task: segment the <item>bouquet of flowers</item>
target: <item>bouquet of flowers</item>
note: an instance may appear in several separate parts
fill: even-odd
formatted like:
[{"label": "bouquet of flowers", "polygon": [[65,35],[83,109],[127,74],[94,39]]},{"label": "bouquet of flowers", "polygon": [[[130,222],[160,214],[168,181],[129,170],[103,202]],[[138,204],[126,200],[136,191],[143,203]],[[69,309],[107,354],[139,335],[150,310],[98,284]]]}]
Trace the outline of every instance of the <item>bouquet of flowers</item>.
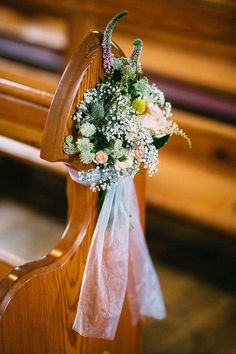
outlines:
[{"label": "bouquet of flowers", "polygon": [[[140,61],[140,57],[142,49],[142,42],[139,38],[133,41],[134,47],[129,59],[125,57],[115,58],[111,53],[111,37],[114,26],[128,12],[124,11],[113,18],[105,29],[102,46],[103,56],[104,76],[100,78],[100,82],[93,88],[88,89],[73,116],[74,124],[73,134],[66,137],[63,148],[65,153],[78,157],[84,164],[94,164],[92,168],[88,167],[85,171],[76,171],[69,168],[71,178],[76,182],[87,185],[94,191],[99,191],[99,213],[84,271],[76,317],[73,326],[74,330],[84,336],[108,339],[114,339],[123,305],[126,292],[128,296],[130,313],[134,325],[139,321],[140,316],[146,315],[160,320],[165,317],[165,308],[157,276],[148,251],[140,221],[133,178],[138,172],[146,171],[151,176],[157,171],[158,159],[158,151],[173,134],[181,135],[190,143],[189,139],[171,118],[171,104],[165,101],[164,94],[154,85],[149,84],[147,77],[143,76]],[[83,234],[78,236],[81,243],[86,233],[83,229]]]},{"label": "bouquet of flowers", "polygon": [[100,80],[96,87],[88,89],[73,116],[75,123],[75,135],[67,136],[63,147],[66,154],[77,154],[79,159],[85,164],[95,163],[97,167],[96,175],[90,171],[79,171],[80,179],[89,182],[92,190],[108,190],[113,183],[117,183],[120,176],[133,176],[140,171],[146,171],[150,177],[157,171],[158,159],[158,151],[173,134],[181,135],[190,143],[189,139],[173,120],[171,112],[171,104],[165,101],[164,93],[154,84],[149,84],[148,78],[143,75],[140,60],[142,49],[142,42],[139,38],[133,41],[134,48],[129,58],[121,57],[115,59],[111,52],[111,37],[114,26],[128,12],[124,11],[113,18],[106,28],[102,45],[103,53],[104,76]]}]

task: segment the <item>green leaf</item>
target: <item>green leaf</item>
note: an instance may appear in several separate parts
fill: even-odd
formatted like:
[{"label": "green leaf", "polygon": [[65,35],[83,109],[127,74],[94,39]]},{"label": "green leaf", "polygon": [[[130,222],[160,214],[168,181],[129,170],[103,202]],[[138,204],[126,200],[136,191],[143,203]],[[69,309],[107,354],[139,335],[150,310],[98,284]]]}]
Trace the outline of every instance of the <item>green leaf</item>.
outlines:
[{"label": "green leaf", "polygon": [[170,135],[165,135],[167,136],[164,136],[160,138],[154,138],[153,144],[155,145],[156,149],[159,149],[165,145],[168,140]]},{"label": "green leaf", "polygon": [[123,155],[119,158],[118,159],[120,162],[128,160],[126,159],[128,158],[124,155]]},{"label": "green leaf", "polygon": [[107,191],[100,190],[98,193],[99,193],[98,196],[98,200],[97,204],[98,214],[99,214],[102,208],[103,202],[104,202]]},{"label": "green leaf", "polygon": [[103,118],[105,114],[105,111],[102,103],[96,102],[91,105],[91,114],[94,119],[99,119],[99,120]]}]

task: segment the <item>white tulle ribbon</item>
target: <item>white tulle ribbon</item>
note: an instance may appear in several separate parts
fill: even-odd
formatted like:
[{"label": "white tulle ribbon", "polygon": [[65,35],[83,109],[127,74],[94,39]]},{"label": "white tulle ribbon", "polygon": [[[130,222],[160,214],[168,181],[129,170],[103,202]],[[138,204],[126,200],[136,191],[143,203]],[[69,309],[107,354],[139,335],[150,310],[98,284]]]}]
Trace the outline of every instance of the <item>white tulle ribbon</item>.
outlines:
[{"label": "white tulle ribbon", "polygon": [[[73,327],[81,336],[108,339],[114,339],[123,306],[125,295],[127,290],[130,311],[133,324],[136,324],[142,315],[149,316],[158,319],[164,319],[166,312],[158,279],[148,251],[140,221],[139,212],[133,180],[131,177],[122,178],[107,191],[97,222],[88,254],[83,277],[77,312]],[[74,181],[84,184],[75,170],[69,169],[69,173]],[[94,170],[94,179],[99,178],[100,170]]]}]

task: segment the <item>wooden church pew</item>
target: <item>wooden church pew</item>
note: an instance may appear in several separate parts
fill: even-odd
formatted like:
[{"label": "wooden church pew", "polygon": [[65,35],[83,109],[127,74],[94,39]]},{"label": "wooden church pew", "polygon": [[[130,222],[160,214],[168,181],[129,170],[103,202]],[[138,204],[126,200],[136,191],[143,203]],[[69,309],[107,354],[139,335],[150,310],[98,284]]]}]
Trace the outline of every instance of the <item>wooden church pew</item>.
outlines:
[{"label": "wooden church pew", "polygon": [[236,128],[195,114],[174,109],[173,114],[178,123],[187,133],[191,137],[192,143],[191,149],[178,137],[172,137],[172,139],[163,150],[160,150],[159,155],[160,160],[159,171],[155,176],[147,179],[147,202],[158,209],[175,215],[185,220],[189,220],[201,225],[216,229],[231,237],[235,237],[236,233],[236,219],[235,215],[236,195]]},{"label": "wooden church pew", "polygon": [[[113,353],[125,353],[128,349],[130,354],[136,354],[140,352],[140,340],[141,322],[136,326],[131,325],[128,309],[125,305],[115,341],[108,341],[82,338],[71,329],[74,320],[85,262],[96,218],[96,196],[86,187],[76,184],[69,177],[67,182],[68,204],[68,224],[62,238],[44,258],[27,263],[13,269],[0,281],[0,354],[19,354],[84,353],[88,354]],[[70,129],[71,123],[71,113],[87,88],[95,85],[102,71],[101,48],[101,35],[94,31],[83,43],[75,53],[64,76],[63,82],[59,84],[49,118],[45,125],[53,95],[49,92],[1,79],[0,122],[0,133],[5,136],[25,143],[31,146],[41,147],[41,153],[43,158],[50,161],[64,161],[76,168],[81,167],[62,153],[61,147],[64,137]],[[144,176],[139,176],[136,180],[137,192],[141,210],[142,222],[144,219]],[[85,239],[78,248],[78,234],[83,228],[87,221],[88,215],[92,217]],[[114,51],[116,55],[122,52],[115,46]],[[66,93],[66,102],[59,97]],[[66,106],[68,110],[66,115],[61,114]],[[3,267],[8,273],[9,267],[3,263]]]}]

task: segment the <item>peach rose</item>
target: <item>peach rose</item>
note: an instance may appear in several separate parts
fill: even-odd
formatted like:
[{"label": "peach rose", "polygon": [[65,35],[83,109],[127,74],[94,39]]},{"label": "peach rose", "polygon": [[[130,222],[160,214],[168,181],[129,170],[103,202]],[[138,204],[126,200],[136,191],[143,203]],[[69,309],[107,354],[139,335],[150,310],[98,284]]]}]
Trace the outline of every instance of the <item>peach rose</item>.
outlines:
[{"label": "peach rose", "polygon": [[103,151],[101,150],[97,152],[95,156],[95,159],[97,163],[101,164],[105,164],[107,162],[108,158],[108,155]]},{"label": "peach rose", "polygon": [[118,170],[129,168],[133,166],[133,159],[134,159],[133,155],[130,154],[126,160],[122,161],[116,160],[115,165],[115,169]]},{"label": "peach rose", "polygon": [[134,153],[136,158],[139,159],[142,157],[143,153],[143,148],[142,150],[141,146],[139,146],[135,149]]},{"label": "peach rose", "polygon": [[152,131],[155,135],[158,135],[158,132],[163,129],[167,127],[168,123],[161,110],[158,106],[153,104],[154,103],[148,103],[146,112],[142,115],[140,115],[141,123],[143,127],[147,129]]}]

